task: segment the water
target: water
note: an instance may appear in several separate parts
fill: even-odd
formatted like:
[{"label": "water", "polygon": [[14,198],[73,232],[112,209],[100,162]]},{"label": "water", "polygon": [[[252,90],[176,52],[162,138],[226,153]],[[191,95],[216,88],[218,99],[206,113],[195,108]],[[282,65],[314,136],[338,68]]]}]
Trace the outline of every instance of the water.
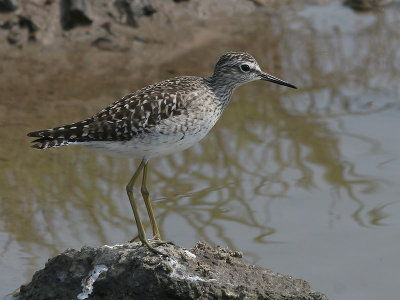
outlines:
[{"label": "water", "polygon": [[[91,71],[75,71],[85,63],[70,57],[71,70],[56,73],[57,64],[35,75],[36,67],[25,60],[8,62],[16,65],[1,82],[0,126],[0,217],[0,294],[5,295],[30,279],[34,271],[43,267],[48,258],[68,248],[120,243],[137,234],[124,188],[139,161],[112,158],[77,147],[62,148],[51,151],[34,151],[28,147],[27,132],[83,119],[130,90],[167,77],[172,66],[180,74],[209,74],[219,54],[229,49],[246,50],[254,55],[265,70],[298,86],[298,91],[263,82],[251,83],[238,89],[223,117],[204,141],[187,151],[151,161],[149,179],[154,209],[163,237],[185,247],[190,247],[200,240],[242,251],[247,259],[259,265],[309,281],[313,288],[324,293],[331,299],[396,299],[400,275],[400,234],[400,186],[400,87],[400,7],[395,5],[381,12],[356,14],[336,1],[325,5],[307,5],[264,16],[238,20],[249,28],[239,40],[229,36],[219,46],[193,51],[185,61],[179,58],[161,67],[155,77],[133,81],[121,64],[108,78],[102,70],[89,77]],[[9,85],[12,78],[19,80],[19,89]],[[101,55],[90,47],[88,55]],[[120,55],[128,62],[130,54],[124,53]],[[145,217],[145,207],[141,204],[141,212]]]}]

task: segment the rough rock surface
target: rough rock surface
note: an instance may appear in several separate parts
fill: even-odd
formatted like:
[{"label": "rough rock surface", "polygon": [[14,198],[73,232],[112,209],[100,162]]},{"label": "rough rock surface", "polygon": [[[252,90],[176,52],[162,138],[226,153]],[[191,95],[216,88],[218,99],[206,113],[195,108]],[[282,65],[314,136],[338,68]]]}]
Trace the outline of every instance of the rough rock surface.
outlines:
[{"label": "rough rock surface", "polygon": [[242,253],[218,247],[213,248],[204,243],[198,243],[193,249],[187,250],[171,244],[162,245],[157,248],[164,252],[166,256],[156,255],[150,252],[138,243],[127,243],[122,245],[104,246],[98,248],[84,247],[80,250],[69,249],[48,261],[44,269],[35,273],[32,280],[29,284],[20,287],[20,299],[135,299],[309,299],[328,299],[324,295],[311,289],[308,283],[303,280],[284,275],[247,263],[242,257]]}]

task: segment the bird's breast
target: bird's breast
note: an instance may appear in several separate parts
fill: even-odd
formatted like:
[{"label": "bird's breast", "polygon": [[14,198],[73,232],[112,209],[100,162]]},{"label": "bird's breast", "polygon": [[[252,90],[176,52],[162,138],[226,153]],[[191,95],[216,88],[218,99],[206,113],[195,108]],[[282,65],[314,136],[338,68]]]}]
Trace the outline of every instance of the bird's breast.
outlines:
[{"label": "bird's breast", "polygon": [[114,156],[123,157],[145,157],[149,158],[171,154],[187,149],[195,144],[205,137],[215,124],[219,118],[220,112],[217,107],[204,106],[199,107],[193,107],[188,109],[183,113],[179,115],[173,116],[163,120],[158,124],[150,128],[144,133],[133,136],[132,139],[125,141],[99,141],[86,144],[86,146],[93,150]]}]

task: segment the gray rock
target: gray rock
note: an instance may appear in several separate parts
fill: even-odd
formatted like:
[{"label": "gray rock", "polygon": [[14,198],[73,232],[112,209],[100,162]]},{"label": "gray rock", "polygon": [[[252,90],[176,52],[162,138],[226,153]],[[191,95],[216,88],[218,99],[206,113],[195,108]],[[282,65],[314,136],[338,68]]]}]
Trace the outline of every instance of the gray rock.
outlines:
[{"label": "gray rock", "polygon": [[90,2],[86,0],[61,0],[61,15],[63,28],[67,30],[71,29],[77,26],[86,26],[92,24],[93,21],[91,15]]},{"label": "gray rock", "polygon": [[0,0],[0,12],[9,12],[14,11],[18,9],[18,5],[17,0]]},{"label": "gray rock", "polygon": [[120,22],[136,28],[139,27],[139,19],[144,16],[150,16],[157,12],[153,5],[151,0],[117,0],[113,3],[117,9],[119,13],[119,18]]},{"label": "gray rock", "polygon": [[365,11],[378,10],[388,5],[393,1],[391,0],[345,0],[343,5],[346,5],[352,8],[353,10],[358,11]]},{"label": "gray rock", "polygon": [[243,260],[241,253],[218,247],[213,248],[204,243],[198,243],[193,249],[187,250],[171,244],[162,245],[157,248],[164,252],[166,256],[156,255],[138,243],[127,243],[122,245],[104,246],[98,248],[84,247],[80,250],[69,249],[48,261],[44,269],[35,273],[31,282],[20,287],[20,299],[101,299],[309,299],[328,299],[324,295],[311,289],[307,282],[252,265]]}]

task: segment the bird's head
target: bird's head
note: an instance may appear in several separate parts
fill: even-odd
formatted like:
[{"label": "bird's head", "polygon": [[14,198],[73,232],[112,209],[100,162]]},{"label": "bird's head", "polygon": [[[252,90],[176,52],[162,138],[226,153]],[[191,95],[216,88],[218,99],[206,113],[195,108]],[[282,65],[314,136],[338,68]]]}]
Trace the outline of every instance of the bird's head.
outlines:
[{"label": "bird's head", "polygon": [[250,54],[243,52],[228,52],[220,57],[215,67],[212,78],[221,84],[225,84],[228,86],[236,87],[245,83],[258,80],[263,80],[286,86],[293,88],[297,88],[293,85],[262,71],[257,62]]}]

